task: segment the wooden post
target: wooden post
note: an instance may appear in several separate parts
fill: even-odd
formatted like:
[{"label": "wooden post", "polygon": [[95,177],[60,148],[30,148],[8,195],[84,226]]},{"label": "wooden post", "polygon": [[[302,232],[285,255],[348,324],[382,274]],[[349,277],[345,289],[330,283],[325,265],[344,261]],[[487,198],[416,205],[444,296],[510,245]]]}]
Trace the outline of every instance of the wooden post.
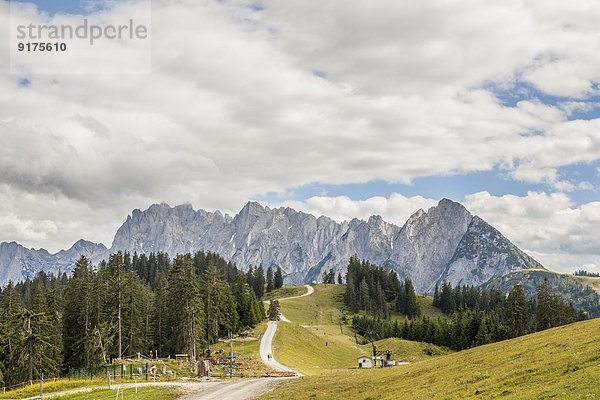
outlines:
[{"label": "wooden post", "polygon": [[108,368],[106,370],[107,376],[108,388],[111,389],[111,383],[110,374]]},{"label": "wooden post", "polygon": [[342,335],[343,333],[343,331],[341,321],[339,321],[340,329]]},{"label": "wooden post", "polygon": [[43,373],[41,374],[40,387],[40,399],[43,399]]}]

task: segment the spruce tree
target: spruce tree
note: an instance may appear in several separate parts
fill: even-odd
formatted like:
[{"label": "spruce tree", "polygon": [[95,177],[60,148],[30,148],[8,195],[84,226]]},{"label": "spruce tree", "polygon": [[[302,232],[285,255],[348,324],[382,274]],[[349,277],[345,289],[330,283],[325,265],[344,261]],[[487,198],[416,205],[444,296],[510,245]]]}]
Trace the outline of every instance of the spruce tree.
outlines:
[{"label": "spruce tree", "polygon": [[283,277],[282,270],[280,266],[278,266],[274,277],[274,288],[277,289],[282,287],[283,285]]},{"label": "spruce tree", "polygon": [[274,289],[274,277],[273,270],[271,266],[269,266],[267,270],[267,286],[266,291],[269,292],[273,291]]},{"label": "spruce tree", "polygon": [[81,256],[74,267],[73,274],[66,285],[63,315],[63,335],[64,361],[67,366],[74,367],[87,366],[90,362],[90,340],[91,327],[90,321],[92,313],[92,292],[90,274],[91,263],[86,257]]},{"label": "spruce tree", "polygon": [[528,322],[529,306],[521,285],[515,284],[507,297],[506,310],[505,312],[507,320],[508,328],[512,337],[517,337],[525,334],[528,330]]}]

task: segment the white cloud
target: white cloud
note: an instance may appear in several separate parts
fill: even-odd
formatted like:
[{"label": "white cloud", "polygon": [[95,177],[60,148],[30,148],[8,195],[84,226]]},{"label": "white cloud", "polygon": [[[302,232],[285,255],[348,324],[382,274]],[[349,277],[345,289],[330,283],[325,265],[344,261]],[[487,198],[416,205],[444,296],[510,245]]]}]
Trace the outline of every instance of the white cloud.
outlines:
[{"label": "white cloud", "polygon": [[[448,3],[382,1],[368,5],[361,1],[264,1],[264,11],[253,10],[246,1],[227,2],[155,1],[152,19],[152,73],[148,75],[0,74],[0,184],[5,185],[3,214],[19,221],[51,221],[59,232],[29,236],[0,230],[0,240],[13,240],[15,235],[31,245],[60,249],[80,237],[108,243],[115,227],[133,208],[164,200],[174,205],[188,201],[197,207],[235,212],[250,198],[270,192],[281,193],[311,182],[326,184],[361,183],[376,179],[407,183],[415,177],[488,170],[500,165],[516,178],[530,182],[552,178],[559,166],[600,159],[599,121],[566,121],[571,111],[582,105],[552,106],[533,100],[519,102],[516,107],[506,107],[485,87],[489,82],[510,87],[520,78],[551,94],[566,93],[583,102],[597,79],[600,52],[595,51],[600,5],[594,2],[563,3],[482,2],[464,1]],[[411,206],[432,202],[422,198],[369,199],[359,204],[321,197],[306,200],[305,207],[343,218],[377,213],[400,224]],[[17,85],[22,77],[32,81],[26,88]],[[0,69],[8,69],[8,60],[0,57]],[[313,75],[314,70],[325,72],[325,78]],[[115,55],[99,47],[108,59]],[[553,180],[556,185],[578,184]],[[113,13],[127,13],[124,5]]]},{"label": "white cloud", "polygon": [[530,250],[532,255],[541,254],[540,260],[547,267],[560,270],[594,262],[600,265],[600,245],[597,240],[600,217],[600,202],[590,202],[576,207],[566,194],[560,193],[549,194],[532,192],[522,197],[510,195],[494,196],[485,191],[466,196],[465,206],[472,212],[478,215],[498,229],[519,247]]}]

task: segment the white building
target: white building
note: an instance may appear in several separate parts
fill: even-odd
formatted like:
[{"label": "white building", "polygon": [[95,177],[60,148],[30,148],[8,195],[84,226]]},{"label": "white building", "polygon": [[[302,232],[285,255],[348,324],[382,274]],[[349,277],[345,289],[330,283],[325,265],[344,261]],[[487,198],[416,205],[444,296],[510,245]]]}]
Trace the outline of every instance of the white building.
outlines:
[{"label": "white building", "polygon": [[362,357],[358,357],[358,368],[372,368],[372,358],[368,356],[360,356]]}]

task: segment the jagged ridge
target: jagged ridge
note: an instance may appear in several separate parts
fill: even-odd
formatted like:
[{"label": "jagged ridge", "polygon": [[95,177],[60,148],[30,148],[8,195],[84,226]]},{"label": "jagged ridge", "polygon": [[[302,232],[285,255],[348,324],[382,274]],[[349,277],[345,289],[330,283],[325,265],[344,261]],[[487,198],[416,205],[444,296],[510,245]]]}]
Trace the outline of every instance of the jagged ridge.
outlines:
[{"label": "jagged ridge", "polygon": [[51,271],[72,264],[82,252],[96,262],[119,250],[142,253],[162,251],[171,255],[202,250],[216,252],[245,269],[250,265],[281,266],[285,274],[285,284],[298,284],[318,280],[324,271],[331,269],[344,273],[349,257],[354,254],[373,263],[383,265],[395,270],[402,277],[411,277],[418,292],[431,292],[436,283],[446,279],[455,284],[480,284],[493,277],[520,269],[541,267],[541,265],[521,251],[496,230],[478,217],[474,217],[460,204],[444,198],[427,212],[419,210],[401,227],[386,222],[379,216],[371,216],[368,221],[356,219],[339,223],[325,216],[318,217],[288,208],[273,208],[265,207],[256,202],[249,202],[234,218],[220,212],[195,211],[189,204],[171,207],[166,204],[156,204],[143,211],[136,209],[117,231],[110,249],[98,245],[74,246],[67,251],[51,255],[44,250],[15,254],[0,249],[0,270],[12,272],[0,275],[1,282],[6,283],[7,279],[19,280],[19,273],[12,270],[19,263],[22,278],[43,269]]}]

